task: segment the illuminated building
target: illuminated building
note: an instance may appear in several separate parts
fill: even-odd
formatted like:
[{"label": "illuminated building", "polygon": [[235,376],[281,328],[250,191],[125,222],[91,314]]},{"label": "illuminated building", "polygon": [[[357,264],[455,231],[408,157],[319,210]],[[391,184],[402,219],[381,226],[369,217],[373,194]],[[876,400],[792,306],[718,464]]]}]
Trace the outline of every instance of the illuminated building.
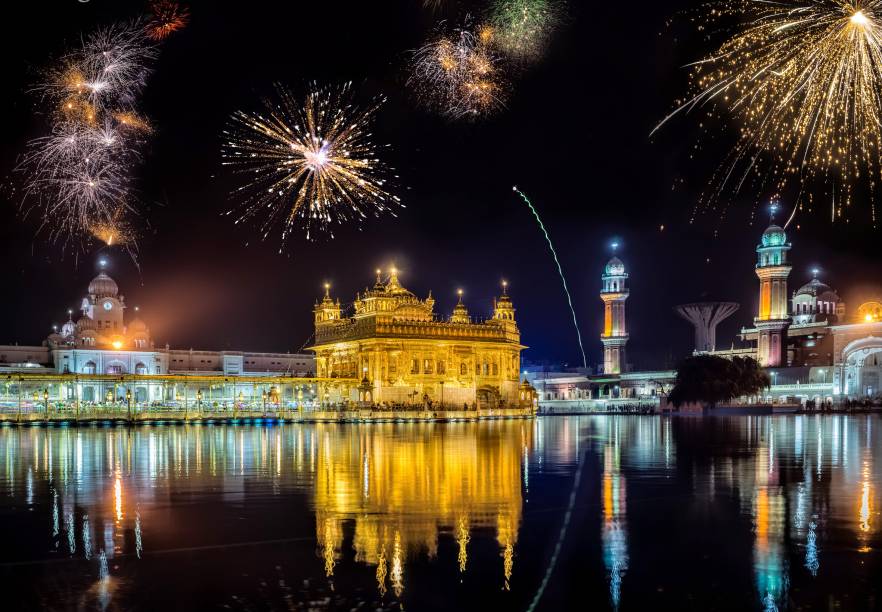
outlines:
[{"label": "illuminated building", "polygon": [[0,374],[64,374],[122,376],[190,376],[215,377],[232,382],[222,388],[218,385],[179,385],[139,383],[129,385],[112,382],[81,382],[73,389],[73,385],[50,384],[52,399],[70,399],[75,395],[81,402],[102,402],[110,392],[114,402],[130,391],[136,403],[157,402],[176,398],[187,393],[193,401],[200,388],[208,399],[234,401],[234,391],[248,397],[262,392],[253,384],[234,385],[237,378],[303,377],[312,376],[315,369],[313,355],[306,353],[264,353],[237,351],[179,350],[168,347],[157,348],[147,325],[138,315],[138,308],[134,307],[135,315],[127,318],[126,312],[129,308],[115,281],[103,269],[88,285],[86,297],[82,298],[79,318],[74,322],[72,310],[68,310],[68,321],[53,331],[41,345],[0,345]]},{"label": "illuminated building", "polygon": [[790,321],[788,310],[787,280],[792,268],[788,261],[787,255],[792,246],[787,242],[785,230],[772,223],[764,232],[757,248],[758,261],[756,267],[756,273],[760,282],[758,315],[754,319],[757,332],[757,358],[761,366],[781,366],[785,361],[785,334]]},{"label": "illuminated building", "polygon": [[772,224],[762,235],[761,244],[757,247],[758,261],[756,272],[760,280],[759,312],[754,327],[741,329],[740,336],[750,347],[716,351],[717,355],[754,357],[768,369],[773,382],[768,398],[789,398],[796,401],[831,401],[835,398],[879,397],[882,391],[882,305],[877,300],[862,303],[849,317],[845,304],[836,291],[819,279],[819,270],[813,269],[811,280],[792,293],[789,309],[787,301],[787,280],[791,267],[789,260],[790,244],[783,229]]},{"label": "illuminated building", "polygon": [[604,353],[603,366],[603,374],[619,374],[624,370],[625,358],[625,346],[628,340],[625,312],[625,303],[629,295],[627,284],[628,275],[622,261],[614,255],[606,265],[602,277],[602,288],[600,296],[604,304],[604,329],[601,338]]},{"label": "illuminated building", "polygon": [[396,270],[392,268],[388,280],[384,281],[378,272],[374,286],[357,295],[351,313],[344,313],[339,300],[332,299],[327,285],[323,299],[316,304],[314,311],[316,368],[319,377],[357,377],[361,379],[357,400],[365,403],[412,405],[442,404],[451,407],[476,406],[484,408],[522,404],[519,375],[521,344],[514,308],[504,286],[501,296],[495,300],[491,319],[474,321],[463,302],[462,293],[450,317],[436,315],[431,291],[425,299],[420,299],[400,284]]}]

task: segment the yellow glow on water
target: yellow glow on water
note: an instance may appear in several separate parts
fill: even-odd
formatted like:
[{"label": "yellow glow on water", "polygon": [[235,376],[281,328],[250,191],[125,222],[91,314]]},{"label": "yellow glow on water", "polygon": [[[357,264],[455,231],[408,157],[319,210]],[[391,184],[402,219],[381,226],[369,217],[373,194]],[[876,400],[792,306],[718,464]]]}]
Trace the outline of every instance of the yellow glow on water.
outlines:
[{"label": "yellow glow on water", "polygon": [[[470,535],[472,529],[495,528],[505,580],[510,580],[522,510],[521,479],[524,446],[532,448],[532,428],[521,423],[499,423],[489,427],[459,429],[450,435],[440,436],[425,432],[414,439],[388,435],[388,430],[375,428],[353,440],[348,430],[332,425],[317,426],[317,437],[321,442],[317,454],[315,498],[318,546],[330,568],[330,559],[339,558],[343,549],[343,524],[351,520],[355,523],[352,543],[356,561],[377,566],[378,579],[387,573],[394,592],[403,590],[404,563],[409,556],[425,550],[431,559],[437,555],[439,533],[451,531],[458,548],[457,556],[459,571],[464,572],[467,566]],[[389,570],[379,569],[385,563]]]},{"label": "yellow glow on water", "polygon": [[467,548],[470,539],[468,523],[466,517],[461,517],[458,521],[457,530],[458,560],[459,570],[461,573],[466,571],[468,557]]},{"label": "yellow glow on water", "polygon": [[871,531],[871,472],[868,460],[864,461],[862,468],[862,475],[860,505],[859,518],[860,522],[859,527],[862,532],[867,533]]},{"label": "yellow glow on water", "polygon": [[114,496],[116,520],[118,523],[123,519],[122,504],[122,484],[120,475],[117,473],[114,484]]}]

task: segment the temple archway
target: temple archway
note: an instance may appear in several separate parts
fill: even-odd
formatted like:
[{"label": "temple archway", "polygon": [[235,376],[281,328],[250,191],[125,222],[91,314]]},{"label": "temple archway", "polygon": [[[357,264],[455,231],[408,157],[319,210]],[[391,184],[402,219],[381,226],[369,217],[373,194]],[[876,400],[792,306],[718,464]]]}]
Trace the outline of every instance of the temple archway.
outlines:
[{"label": "temple archway", "polygon": [[850,342],[843,350],[843,377],[841,389],[844,396],[855,398],[882,396],[882,342],[882,338],[872,336]]}]

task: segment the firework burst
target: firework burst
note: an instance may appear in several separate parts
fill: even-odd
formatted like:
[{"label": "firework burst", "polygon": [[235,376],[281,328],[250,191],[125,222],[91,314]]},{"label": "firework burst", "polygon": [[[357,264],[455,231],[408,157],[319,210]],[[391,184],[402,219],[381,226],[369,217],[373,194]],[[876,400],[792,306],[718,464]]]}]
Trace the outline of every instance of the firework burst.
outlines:
[{"label": "firework burst", "polygon": [[235,173],[245,175],[248,181],[231,194],[240,202],[236,223],[262,216],[261,232],[264,239],[280,224],[283,247],[292,230],[301,225],[308,239],[314,239],[317,233],[330,230],[332,225],[360,221],[371,215],[378,216],[401,205],[399,198],[390,193],[386,179],[392,172],[379,157],[380,146],[373,143],[370,128],[374,116],[385,100],[381,97],[362,109],[352,104],[351,82],[339,88],[312,86],[303,101],[299,100],[286,88],[277,85],[277,98],[264,100],[264,110],[260,112],[239,111],[233,114],[223,134],[222,156],[224,165],[230,166]]},{"label": "firework burst", "polygon": [[25,199],[40,208],[42,221],[53,240],[60,239],[67,243],[72,237],[91,234],[89,228],[95,224],[105,222],[113,217],[115,211],[128,206],[130,186],[129,167],[137,159],[137,152],[130,144],[109,122],[99,126],[71,123],[58,124],[51,135],[32,140],[20,168],[27,172]]},{"label": "firework burst", "polygon": [[22,206],[27,212],[38,209],[42,228],[48,233],[51,240],[86,244],[95,237],[94,227],[127,224],[122,215],[132,207],[132,169],[141,159],[140,150],[151,127],[134,109],[149,72],[148,64],[155,56],[155,50],[146,40],[143,26],[140,21],[101,29],[84,39],[81,46],[63,57],[56,67],[46,72],[46,79],[34,88],[50,103],[52,122],[49,135],[31,140],[17,168],[24,178]]},{"label": "firework burst", "polygon": [[560,3],[550,0],[496,0],[491,7],[487,35],[494,46],[511,58],[522,61],[536,59],[541,55],[553,31],[560,21],[562,9]]},{"label": "firework burst", "polygon": [[[709,56],[691,65],[691,91],[652,133],[678,113],[702,109],[710,130],[719,120],[732,121],[738,126],[736,141],[716,171],[700,204],[716,205],[727,193],[734,197],[743,189],[752,188],[758,201],[771,193],[795,193],[794,214],[799,206],[811,208],[812,193],[816,187],[832,198],[831,219],[843,216],[857,187],[869,190],[871,203],[882,168],[882,0],[784,0],[773,2],[735,0],[707,5],[699,20],[702,31],[732,18],[739,22],[738,31]],[[870,211],[875,224],[875,205]]]},{"label": "firework burst", "polygon": [[[142,22],[135,22],[103,28],[88,36],[80,48],[62,58],[58,67],[47,71],[46,79],[37,85],[36,90],[53,100],[63,119],[95,119],[109,109],[131,108],[136,102],[150,72],[148,65],[156,56],[156,49],[146,41]],[[68,114],[74,110],[74,117]]]},{"label": "firework burst", "polygon": [[150,38],[158,41],[166,38],[173,33],[186,27],[189,21],[189,13],[188,9],[170,0],[156,0],[150,3],[151,16],[148,22],[146,31]]},{"label": "firework burst", "polygon": [[488,29],[482,29],[476,34],[461,28],[450,34],[441,34],[416,51],[413,57],[408,85],[414,88],[421,100],[428,106],[453,119],[472,118],[489,114],[503,107],[507,93],[507,83],[498,64],[499,60],[488,43],[490,38]]}]

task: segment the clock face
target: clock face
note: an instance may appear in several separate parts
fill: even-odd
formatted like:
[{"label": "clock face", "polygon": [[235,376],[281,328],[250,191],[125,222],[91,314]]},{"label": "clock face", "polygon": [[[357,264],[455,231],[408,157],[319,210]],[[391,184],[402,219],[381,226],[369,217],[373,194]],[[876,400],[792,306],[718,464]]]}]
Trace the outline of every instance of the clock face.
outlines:
[{"label": "clock face", "polygon": [[103,308],[107,311],[111,310],[112,308],[112,303],[109,301],[105,301],[103,304]]}]

